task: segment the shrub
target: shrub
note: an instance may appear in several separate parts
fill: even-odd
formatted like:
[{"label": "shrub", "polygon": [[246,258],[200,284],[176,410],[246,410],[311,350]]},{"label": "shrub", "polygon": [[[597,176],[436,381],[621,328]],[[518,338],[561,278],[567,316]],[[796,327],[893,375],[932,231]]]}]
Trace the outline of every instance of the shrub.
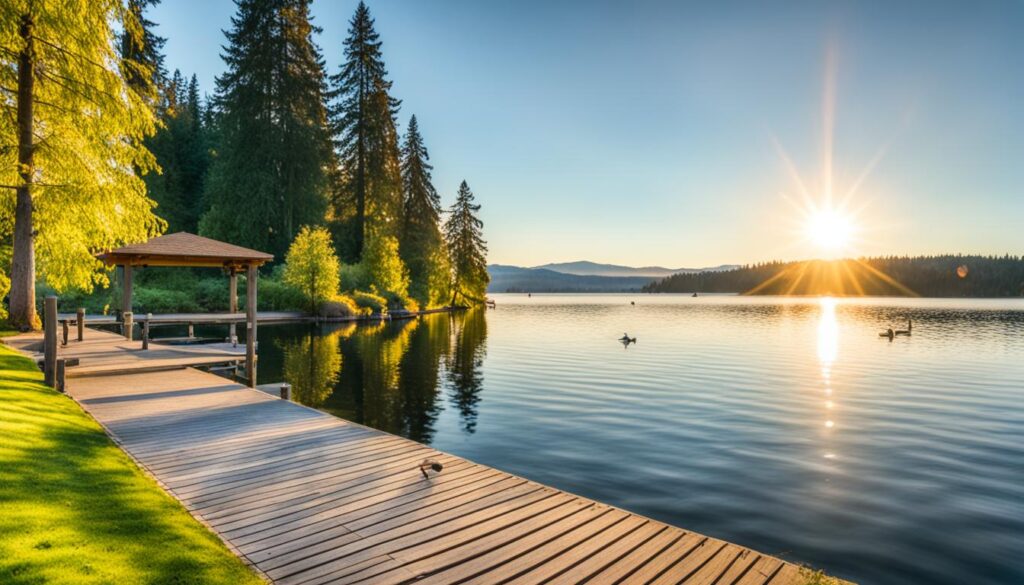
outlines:
[{"label": "shrub", "polygon": [[374,293],[362,291],[354,291],[351,295],[352,300],[361,308],[368,309],[373,313],[382,314],[386,312],[388,304],[387,299]]},{"label": "shrub", "polygon": [[[304,311],[308,306],[307,301],[299,291],[292,287],[272,278],[261,278],[258,283],[257,305],[259,310],[276,311]],[[242,286],[245,282],[245,278],[239,278],[241,290],[245,290]],[[244,293],[240,297],[240,309],[244,304]]]},{"label": "shrub", "polygon": [[189,291],[138,287],[133,292],[133,307],[136,314],[157,313],[165,313],[198,312],[200,308]]},{"label": "shrub", "polygon": [[339,262],[334,251],[334,246],[329,232],[323,227],[303,226],[288,250],[282,275],[282,281],[300,291],[306,300],[306,306],[311,313],[315,313],[319,305],[337,292],[339,285]]},{"label": "shrub", "polygon": [[364,265],[360,263],[354,264],[341,264],[340,269],[340,286],[341,290],[346,291],[364,290],[369,288],[370,284]]},{"label": "shrub", "polygon": [[409,296],[388,291],[381,294],[387,300],[388,311],[404,310],[412,312],[419,312],[420,306],[416,300]]},{"label": "shrub", "polygon": [[352,298],[342,295],[333,295],[330,299],[322,303],[319,313],[320,316],[326,318],[349,318],[367,315],[370,313],[370,309],[359,307]]},{"label": "shrub", "polygon": [[[206,311],[227,311],[229,307],[229,301],[228,297],[229,289],[229,280],[226,276],[222,278],[205,278],[197,282],[194,289],[194,296],[196,303]],[[243,310],[244,306],[245,291],[243,290],[239,297],[239,308]]]}]

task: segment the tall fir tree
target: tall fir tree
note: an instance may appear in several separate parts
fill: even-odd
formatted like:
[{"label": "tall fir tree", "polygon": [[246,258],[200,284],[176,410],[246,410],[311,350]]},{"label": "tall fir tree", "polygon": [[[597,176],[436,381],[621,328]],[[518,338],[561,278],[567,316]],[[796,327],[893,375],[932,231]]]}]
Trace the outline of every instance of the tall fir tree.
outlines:
[{"label": "tall fir tree", "polygon": [[403,216],[400,245],[401,257],[408,268],[411,282],[410,295],[426,308],[447,300],[447,278],[438,278],[439,275],[446,275],[449,271],[440,224],[442,210],[440,198],[432,183],[428,153],[419,130],[415,114],[410,120],[401,149],[401,165],[403,188]]},{"label": "tall fir tree", "polygon": [[202,111],[197,80],[194,74],[187,83],[177,69],[164,86],[160,110],[160,127],[155,135],[146,142],[155,157],[162,172],[149,174],[145,178],[150,195],[158,203],[157,214],[168,222],[168,231],[181,231],[196,232],[202,208],[201,203],[205,178],[210,156],[206,130],[202,123]]},{"label": "tall fir tree", "polygon": [[361,260],[366,241],[374,235],[398,237],[402,207],[402,191],[396,118],[400,102],[389,95],[391,86],[381,54],[381,44],[368,8],[361,1],[351,21],[344,52],[345,60],[339,73],[330,78],[330,118],[335,150],[340,165],[334,183],[332,218],[341,243],[343,259],[351,263]]},{"label": "tall fir tree", "polygon": [[445,226],[445,237],[451,260],[452,280],[452,289],[451,304],[454,306],[460,297],[472,304],[478,304],[484,301],[489,278],[486,262],[487,247],[482,235],[483,222],[477,217],[481,205],[474,203],[474,196],[464,180],[460,185],[456,200],[450,211],[450,215]]},{"label": "tall fir tree", "polygon": [[160,0],[128,0],[126,4],[127,13],[120,36],[120,50],[122,75],[129,86],[150,103],[151,107],[157,108],[163,86],[166,81],[166,72],[162,50],[166,39],[154,33],[155,23],[146,18],[145,10],[160,3]]},{"label": "tall fir tree", "polygon": [[200,233],[282,256],[302,224],[322,224],[327,203],[327,172],[332,162],[324,101],[325,82],[324,63],[311,35],[320,30],[311,23],[310,0],[238,0],[231,30],[227,32],[228,45],[223,56],[228,70],[217,79],[218,129],[219,144],[206,181],[205,200],[210,204],[200,223]]},{"label": "tall fir tree", "polygon": [[[85,289],[107,282],[106,272],[94,253],[144,239],[161,231],[164,225],[153,213],[153,205],[138,174],[154,167],[153,158],[141,141],[156,129],[150,100],[125,79],[124,71],[133,71],[141,77],[152,75],[152,65],[119,54],[119,29],[140,45],[145,42],[138,16],[117,0],[12,0],[0,4],[0,86],[9,90],[0,104],[0,185],[0,235],[12,243],[10,322],[14,327],[25,329],[39,326],[35,303],[36,268],[56,290]],[[120,69],[105,64],[121,62]]]}]

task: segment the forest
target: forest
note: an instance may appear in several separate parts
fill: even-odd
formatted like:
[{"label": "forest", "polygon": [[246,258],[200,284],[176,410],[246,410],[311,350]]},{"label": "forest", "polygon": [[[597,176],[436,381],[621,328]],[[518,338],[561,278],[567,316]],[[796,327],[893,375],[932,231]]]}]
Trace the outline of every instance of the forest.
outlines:
[{"label": "forest", "polygon": [[789,262],[776,261],[749,265],[730,271],[675,274],[645,286],[642,291],[654,293],[740,293],[756,295],[800,295],[969,297],[1024,297],[1024,258],[1010,255],[1000,256],[942,255],[913,257],[895,256],[826,261],[820,260]]},{"label": "forest", "polygon": [[[221,56],[226,67],[213,88],[200,88],[195,75],[165,69],[162,39],[146,12],[160,0],[100,0],[75,9],[53,1],[3,3],[0,12],[0,176],[0,294],[8,294],[11,325],[20,328],[38,327],[38,306],[42,295],[58,293],[63,309],[109,310],[117,305],[116,274],[94,258],[98,252],[181,230],[275,254],[275,263],[262,271],[260,308],[326,310],[344,314],[476,304],[483,301],[488,279],[479,203],[465,180],[447,209],[433,184],[429,153],[415,115],[409,115],[402,131],[402,103],[392,92],[380,38],[367,5],[360,3],[350,20],[346,39],[323,39],[310,14],[310,0],[238,0]],[[148,268],[136,276],[135,311],[147,312],[218,310],[227,306],[225,278],[211,271]],[[310,270],[324,276],[314,288],[302,286]]]}]

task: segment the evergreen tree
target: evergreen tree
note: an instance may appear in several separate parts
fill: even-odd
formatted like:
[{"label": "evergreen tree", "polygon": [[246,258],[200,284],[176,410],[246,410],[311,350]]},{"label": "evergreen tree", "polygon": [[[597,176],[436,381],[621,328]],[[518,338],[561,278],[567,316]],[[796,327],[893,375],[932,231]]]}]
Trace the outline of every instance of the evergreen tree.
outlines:
[{"label": "evergreen tree", "polygon": [[331,77],[331,97],[330,117],[335,149],[340,166],[335,178],[332,216],[337,231],[343,232],[343,258],[349,262],[358,262],[362,257],[364,247],[371,234],[398,236],[402,197],[396,118],[400,102],[389,95],[391,86],[380,51],[381,43],[366,5],[361,1],[350,23],[349,35],[344,44],[345,61],[339,73]]},{"label": "evergreen tree", "polygon": [[127,14],[123,24],[124,28],[120,36],[120,52],[122,73],[128,85],[149,102],[151,106],[156,107],[161,89],[166,79],[166,73],[162,51],[166,39],[155,34],[153,30],[156,25],[145,17],[144,13],[147,8],[159,4],[160,0],[127,0]]},{"label": "evergreen tree", "polygon": [[219,148],[211,163],[204,196],[210,207],[200,222],[200,233],[282,256],[301,225],[322,223],[327,202],[325,170],[332,165],[324,102],[324,74],[322,57],[311,36],[320,29],[312,25],[309,10],[310,0],[238,0],[224,58],[228,69],[217,81]]},{"label": "evergreen tree", "polygon": [[[138,174],[154,167],[153,158],[141,141],[156,129],[149,101],[124,79],[123,69],[146,77],[148,65],[118,54],[116,30],[123,30],[136,43],[143,44],[138,17],[116,0],[13,0],[0,3],[0,87],[10,90],[0,102],[0,218],[0,230],[13,244],[9,319],[16,328],[38,327],[35,300],[36,262],[47,283],[59,291],[71,288],[88,290],[108,279],[94,252],[141,240],[160,233],[164,225],[153,213],[153,205]],[[118,62],[121,56],[122,70],[103,65]]]},{"label": "evergreen tree", "polygon": [[486,263],[486,243],[482,237],[483,222],[476,216],[480,209],[480,204],[474,204],[474,197],[467,184],[464,180],[460,186],[455,203],[450,210],[450,216],[445,227],[445,237],[451,260],[452,279],[451,304],[454,306],[459,296],[472,303],[483,302],[489,280]]},{"label": "evergreen tree", "polygon": [[161,169],[161,173],[148,174],[145,178],[150,195],[158,204],[157,214],[168,222],[168,229],[172,232],[181,231],[196,232],[202,209],[201,202],[206,173],[209,162],[209,150],[205,129],[202,123],[197,80],[194,74],[187,84],[176,69],[164,88],[160,111],[161,128],[147,143]]},{"label": "evergreen tree", "polygon": [[444,241],[440,228],[441,205],[440,198],[431,181],[432,167],[429,163],[429,155],[419,132],[416,116],[412,116],[401,148],[403,191],[404,198],[402,236],[400,249],[402,258],[408,268],[411,282],[410,293],[422,306],[433,306],[447,299],[447,274],[449,270],[443,250]]}]

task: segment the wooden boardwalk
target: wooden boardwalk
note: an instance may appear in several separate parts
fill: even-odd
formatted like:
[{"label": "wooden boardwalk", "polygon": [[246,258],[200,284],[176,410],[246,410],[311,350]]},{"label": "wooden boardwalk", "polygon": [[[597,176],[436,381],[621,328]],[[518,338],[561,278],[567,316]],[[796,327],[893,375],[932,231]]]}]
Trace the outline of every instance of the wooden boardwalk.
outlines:
[{"label": "wooden boardwalk", "polygon": [[[785,585],[805,582],[798,567],[736,545],[683,530],[440,452],[418,443],[358,425],[192,368],[165,372],[86,377],[69,382],[69,393],[106,428],[111,437],[196,517],[220,535],[228,546],[273,582],[285,584],[350,583],[496,584],[505,583],[688,583],[706,585]],[[418,465],[429,457],[445,465],[442,471],[425,480]]]},{"label": "wooden boardwalk", "polygon": [[[78,359],[80,364],[67,369],[67,378],[173,370],[191,366],[209,366],[233,362],[245,362],[245,345],[241,344],[236,347],[229,343],[185,345],[169,345],[151,341],[148,350],[143,350],[141,341],[130,341],[118,334],[88,328],[82,342],[71,341],[65,346],[58,345],[58,359]],[[17,335],[5,340],[7,344],[37,360],[42,360],[42,337],[38,334]]]}]

